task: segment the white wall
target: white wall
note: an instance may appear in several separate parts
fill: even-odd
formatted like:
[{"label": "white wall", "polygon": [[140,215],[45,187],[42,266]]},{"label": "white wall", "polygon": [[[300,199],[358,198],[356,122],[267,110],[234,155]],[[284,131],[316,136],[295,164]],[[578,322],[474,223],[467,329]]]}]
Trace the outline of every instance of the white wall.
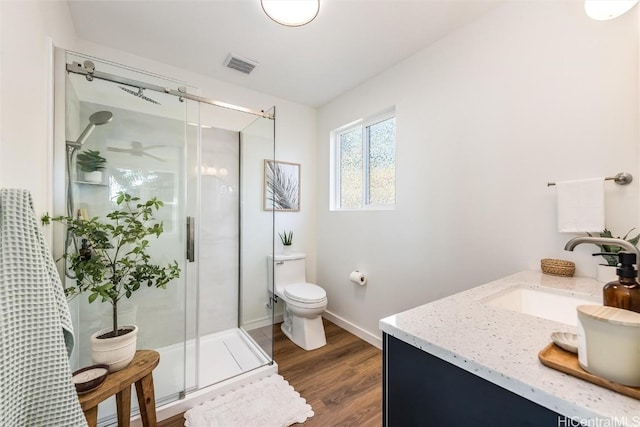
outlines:
[{"label": "white wall", "polygon": [[0,187],[14,187],[30,189],[33,197],[36,211],[41,212],[48,209],[51,196],[50,187],[51,183],[48,158],[51,141],[50,128],[49,94],[48,87],[50,79],[50,38],[62,45],[73,43],[75,39],[73,26],[65,3],[59,2],[0,1],[0,40],[1,44],[0,99]]},{"label": "white wall", "polygon": [[[276,159],[300,164],[301,183],[300,212],[276,212],[275,219],[275,227],[276,233],[290,230],[294,232],[292,247],[294,251],[306,253],[307,280],[313,283],[316,279],[316,240],[317,236],[316,217],[317,208],[316,179],[317,175],[316,166],[316,143],[315,139],[316,129],[315,118],[312,122],[306,116],[306,112],[289,110],[285,107],[279,107],[276,113],[279,118],[282,113],[291,119],[291,125],[285,128],[276,120]],[[296,141],[297,135],[303,135],[307,132],[312,132],[314,136],[313,141],[300,140],[295,143],[281,143],[281,140]],[[276,234],[276,252],[280,252],[282,248],[281,241]]]},{"label": "white wall", "polygon": [[[527,268],[539,269],[539,258],[550,257],[576,260],[579,275],[593,275],[598,261],[590,255],[597,247],[579,246],[574,254],[563,250],[564,242],[574,235],[557,234],[555,188],[546,186],[547,181],[586,178],[629,172],[637,179],[627,187],[606,183],[607,226],[619,234],[638,226],[638,155],[638,15],[632,13],[610,22],[594,22],[585,16],[581,2],[509,2],[321,108],[318,117],[318,228],[317,282],[328,291],[329,312],[378,337],[378,319]],[[397,206],[395,211],[369,212],[329,212],[329,131],[355,120],[395,105],[397,121]],[[370,281],[365,288],[348,282],[349,272],[356,268],[367,273]]]}]

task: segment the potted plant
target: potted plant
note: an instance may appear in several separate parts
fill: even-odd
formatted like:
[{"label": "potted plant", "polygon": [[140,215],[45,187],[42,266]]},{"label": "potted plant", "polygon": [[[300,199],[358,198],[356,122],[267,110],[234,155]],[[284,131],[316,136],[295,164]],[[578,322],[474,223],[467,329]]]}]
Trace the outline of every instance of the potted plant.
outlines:
[{"label": "potted plant", "polygon": [[291,249],[292,241],[293,237],[293,233],[292,231],[286,232],[288,231],[283,231],[283,233],[278,233],[284,248],[285,253],[290,251]]},{"label": "potted plant", "polygon": [[[600,249],[600,253],[592,254],[602,256],[605,260],[607,264],[599,264],[597,267],[596,278],[599,282],[606,283],[617,279],[616,267],[618,263],[618,258],[617,253],[623,250],[622,248],[616,245],[596,244]],[[633,228],[622,237],[614,237],[611,232],[611,231],[605,228],[602,232],[598,233],[599,237],[623,239],[627,241],[635,246],[637,246],[640,239],[640,233],[634,237],[630,238],[628,237],[635,228]],[[586,233],[590,236],[594,236],[590,233]]]},{"label": "potted plant", "polygon": [[84,175],[83,179],[88,182],[97,183],[101,183],[103,178],[102,170],[104,169],[106,163],[106,159],[100,155],[100,151],[91,150],[87,150],[78,154],[77,159],[77,164]]},{"label": "potted plant", "polygon": [[[109,364],[111,373],[126,367],[135,354],[137,333],[137,327],[133,325],[118,325],[118,302],[123,298],[129,298],[143,285],[158,288],[166,288],[167,284],[179,276],[180,270],[177,261],[162,266],[153,263],[149,254],[149,236],[159,237],[163,232],[162,222],[156,222],[153,213],[163,206],[163,202],[153,198],[145,202],[139,202],[139,199],[121,191],[116,198],[117,209],[106,215],[106,220],[102,220],[97,217],[91,219],[75,218],[67,216],[50,217],[46,215],[41,219],[45,225],[52,221],[64,224],[73,236],[82,240],[81,250],[64,255],[76,277],[75,285],[68,286],[65,291],[69,297],[85,292],[89,292],[88,301],[91,303],[100,298],[102,302],[109,302],[112,307],[112,327],[95,333],[91,336],[92,346],[93,362]],[[113,352],[112,348],[122,350]]]}]

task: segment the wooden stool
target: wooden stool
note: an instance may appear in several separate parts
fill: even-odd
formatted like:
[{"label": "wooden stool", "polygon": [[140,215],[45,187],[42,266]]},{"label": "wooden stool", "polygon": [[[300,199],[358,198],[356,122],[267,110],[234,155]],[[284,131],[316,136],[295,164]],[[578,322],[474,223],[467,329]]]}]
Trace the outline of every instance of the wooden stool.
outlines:
[{"label": "wooden stool", "polygon": [[109,374],[103,384],[94,390],[85,394],[79,395],[79,400],[89,427],[97,427],[98,404],[116,394],[118,427],[129,427],[130,423],[131,403],[131,385],[135,383],[136,390],[143,427],[157,427],[154,390],[152,372],[159,362],[159,353],[152,350],[137,350],[133,359],[127,367],[114,373]]}]

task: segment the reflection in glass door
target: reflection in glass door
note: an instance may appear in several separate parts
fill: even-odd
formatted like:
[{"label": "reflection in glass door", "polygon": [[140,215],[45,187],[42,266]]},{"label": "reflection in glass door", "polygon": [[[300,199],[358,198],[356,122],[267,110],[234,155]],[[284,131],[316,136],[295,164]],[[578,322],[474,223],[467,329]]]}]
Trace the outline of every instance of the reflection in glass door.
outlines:
[{"label": "reflection in glass door", "polygon": [[[184,388],[185,306],[185,283],[187,276],[185,265],[185,150],[186,106],[176,97],[156,92],[145,92],[141,89],[98,79],[88,80],[83,75],[68,73],[66,77],[66,140],[78,145],[77,151],[67,150],[67,214],[103,218],[116,208],[115,197],[121,190],[144,201],[153,196],[165,203],[155,216],[163,222],[164,232],[158,239],[150,238],[150,253],[154,263],[162,265],[177,260],[182,271],[181,277],[171,282],[166,289],[149,288],[143,285],[128,299],[122,299],[118,304],[119,324],[136,324],[139,329],[137,348],[164,349],[159,366],[154,373],[156,398],[160,402],[177,398]],[[70,304],[76,315],[77,367],[91,365],[90,334],[109,326],[111,321],[111,305],[98,301],[88,303],[88,294],[81,294]],[[96,151],[107,160],[101,179],[89,179],[77,166],[77,155],[89,150]],[[132,79],[152,81],[156,84],[168,86],[176,83],[108,64],[92,60],[101,71],[127,76]],[[115,413],[114,400],[100,406],[100,419],[110,418]],[[88,129],[96,112],[110,113],[111,120]],[[66,63],[83,63],[87,58],[68,53]],[[74,242],[67,242],[67,250],[73,250]]]}]

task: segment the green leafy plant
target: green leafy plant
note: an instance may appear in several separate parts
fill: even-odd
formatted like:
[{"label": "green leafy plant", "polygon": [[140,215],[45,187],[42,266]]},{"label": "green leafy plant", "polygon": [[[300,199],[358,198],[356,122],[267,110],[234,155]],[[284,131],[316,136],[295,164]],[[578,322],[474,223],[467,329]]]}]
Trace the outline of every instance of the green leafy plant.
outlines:
[{"label": "green leafy plant", "polygon": [[43,224],[48,224],[52,221],[64,224],[72,235],[83,240],[82,249],[77,252],[63,254],[69,263],[70,269],[76,274],[76,283],[65,290],[68,297],[89,291],[88,301],[91,303],[100,297],[103,302],[110,302],[112,306],[113,329],[109,336],[119,336],[117,310],[118,302],[124,297],[128,298],[143,285],[165,289],[168,283],[179,277],[180,271],[177,261],[162,266],[152,263],[149,253],[149,236],[159,237],[163,232],[162,222],[156,222],[153,213],[163,206],[163,202],[153,198],[145,202],[139,202],[139,199],[121,191],[116,197],[117,209],[106,215],[106,222],[96,217],[91,219],[75,218],[67,216],[51,217],[47,214],[42,217]]},{"label": "green leafy plant", "polygon": [[77,155],[77,164],[80,168],[82,172],[92,172],[99,171],[104,169],[106,163],[106,159],[100,155],[100,151],[91,150],[87,150],[82,152]]},{"label": "green leafy plant", "polygon": [[282,242],[283,246],[288,246],[292,245],[293,233],[292,231],[287,232],[287,231],[282,232],[284,233],[278,233]]},{"label": "green leafy plant", "polygon": [[[640,233],[634,237],[628,238],[631,233],[636,228],[633,228],[622,237],[613,237],[611,231],[605,228],[602,232],[598,233],[599,237],[611,238],[615,238],[625,240],[635,246],[637,246],[640,240]],[[601,251],[607,253],[616,254],[624,249],[616,245],[597,244]],[[607,262],[608,265],[612,266],[616,266],[618,263],[618,257],[615,255],[601,255]],[[593,237],[592,233],[587,233],[588,235]]]}]

